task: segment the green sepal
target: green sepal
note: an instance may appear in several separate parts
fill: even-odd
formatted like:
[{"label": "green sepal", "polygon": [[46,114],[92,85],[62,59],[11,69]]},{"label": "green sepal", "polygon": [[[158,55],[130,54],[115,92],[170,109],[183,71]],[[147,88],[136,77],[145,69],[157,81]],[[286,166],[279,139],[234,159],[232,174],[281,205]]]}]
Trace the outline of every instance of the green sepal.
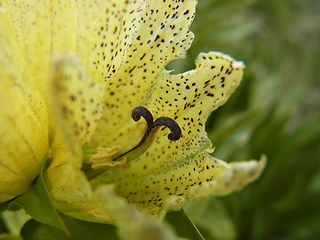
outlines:
[{"label": "green sepal", "polygon": [[194,240],[205,240],[197,228],[193,223],[191,220],[184,211],[182,208],[180,211],[173,211],[166,214],[165,221],[168,223],[172,226],[178,236],[181,237]]}]

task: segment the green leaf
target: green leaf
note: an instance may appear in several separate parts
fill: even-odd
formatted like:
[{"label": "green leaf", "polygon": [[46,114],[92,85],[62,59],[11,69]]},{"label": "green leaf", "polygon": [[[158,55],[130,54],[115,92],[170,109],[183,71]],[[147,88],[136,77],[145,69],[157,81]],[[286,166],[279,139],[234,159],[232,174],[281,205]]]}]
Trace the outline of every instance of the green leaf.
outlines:
[{"label": "green leaf", "polygon": [[114,240],[118,240],[116,229],[115,227],[111,225],[87,222],[75,219],[61,214],[61,217],[66,225],[70,233],[69,237],[63,232],[57,229],[46,224],[40,223],[32,219],[27,222],[23,227],[21,231],[21,237],[25,240],[44,240],[42,239],[51,240],[89,240],[93,239],[106,240],[110,239]]},{"label": "green leaf", "polygon": [[191,219],[187,216],[183,209],[179,211],[175,211],[167,213],[165,220],[166,221],[172,226],[179,237],[181,237],[193,240],[204,240],[204,239],[199,231],[196,226],[192,223]]},{"label": "green leaf", "polygon": [[37,180],[36,183],[31,186],[25,193],[14,200],[9,204],[8,209],[10,211],[14,211],[18,208],[23,208],[31,217],[39,222],[44,223],[61,230],[66,232],[68,235],[68,231],[63,222],[61,218],[52,204],[50,197],[43,179],[43,173],[46,169],[48,165],[49,161],[49,157],[46,157],[43,162],[40,175]]}]

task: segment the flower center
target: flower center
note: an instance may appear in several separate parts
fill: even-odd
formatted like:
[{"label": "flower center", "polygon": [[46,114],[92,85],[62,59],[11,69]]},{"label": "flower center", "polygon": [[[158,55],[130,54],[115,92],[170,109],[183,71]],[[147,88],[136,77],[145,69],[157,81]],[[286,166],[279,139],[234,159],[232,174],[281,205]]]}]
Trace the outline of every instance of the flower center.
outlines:
[{"label": "flower center", "polygon": [[[139,121],[142,116],[147,123],[147,127],[143,136],[143,137],[137,145],[131,149],[123,153],[121,153],[122,148],[119,146],[114,146],[110,148],[105,148],[97,147],[97,153],[92,155],[88,161],[92,163],[91,167],[91,171],[86,171],[89,178],[98,175],[102,172],[107,168],[112,167],[125,167],[129,165],[131,160],[135,159],[146,151],[154,140],[157,131],[162,127],[167,127],[170,129],[171,133],[168,134],[168,139],[172,141],[176,141],[180,139],[181,135],[181,129],[177,123],[173,119],[166,117],[159,117],[154,121],[151,113],[146,107],[138,106],[133,109],[132,113],[132,117],[135,122]],[[92,170],[96,170],[93,173]]]}]

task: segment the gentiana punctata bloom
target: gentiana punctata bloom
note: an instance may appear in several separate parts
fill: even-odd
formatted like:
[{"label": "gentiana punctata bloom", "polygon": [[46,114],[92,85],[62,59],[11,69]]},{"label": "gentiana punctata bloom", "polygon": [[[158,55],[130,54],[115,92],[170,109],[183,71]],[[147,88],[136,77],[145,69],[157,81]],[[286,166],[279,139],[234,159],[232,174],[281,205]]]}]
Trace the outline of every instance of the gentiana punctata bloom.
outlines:
[{"label": "gentiana punctata bloom", "polygon": [[156,0],[116,1],[69,1],[1,1],[0,25],[1,107],[0,171],[3,178],[0,190],[0,200],[6,201],[23,192],[37,175],[41,161],[50,151],[51,163],[45,173],[45,181],[55,207],[60,211],[76,218],[97,222],[115,222],[119,225],[128,221],[128,212],[152,216],[157,219],[162,219],[167,211],[180,209],[186,202],[199,197],[211,195],[221,196],[241,189],[260,175],[266,160],[228,163],[212,157],[213,147],[205,131],[205,123],[211,112],[224,104],[242,80],[244,64],[220,52],[201,53],[196,60],[196,69],[180,74],[173,74],[164,68],[170,61],[184,57],[194,37],[189,27],[195,15],[196,1],[160,1]]}]

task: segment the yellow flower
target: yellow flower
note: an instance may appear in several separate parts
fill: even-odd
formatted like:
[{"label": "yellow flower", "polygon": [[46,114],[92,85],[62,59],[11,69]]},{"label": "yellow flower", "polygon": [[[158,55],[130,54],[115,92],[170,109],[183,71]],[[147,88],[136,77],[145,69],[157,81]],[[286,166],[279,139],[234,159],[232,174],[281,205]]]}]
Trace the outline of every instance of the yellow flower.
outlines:
[{"label": "yellow flower", "polygon": [[[201,53],[196,61],[196,69],[180,74],[172,74],[163,68],[172,60],[183,57],[190,46],[194,36],[189,27],[194,17],[196,1],[159,1],[155,0],[117,1],[70,1],[30,1],[18,2],[4,1],[1,17],[6,23],[1,29],[2,36],[8,47],[1,47],[1,54],[10,54],[14,59],[0,57],[2,66],[11,74],[21,72],[21,82],[29,87],[34,101],[16,104],[18,96],[13,96],[15,108],[3,112],[18,115],[23,121],[21,132],[28,132],[27,114],[20,113],[24,105],[42,107],[43,103],[40,92],[45,94],[50,121],[51,163],[45,174],[45,180],[55,206],[61,211],[74,217],[97,222],[129,222],[128,212],[143,212],[161,219],[167,211],[180,209],[188,200],[207,195],[223,195],[238,190],[259,176],[264,166],[264,160],[228,164],[211,156],[213,149],[205,131],[205,122],[211,112],[223,104],[241,81],[244,65],[219,52]],[[44,122],[39,131],[32,130],[30,138],[37,144],[37,134],[46,138],[47,115],[45,110],[35,115]],[[43,157],[45,147],[33,150]],[[9,94],[14,89],[10,80],[5,80],[11,83]],[[15,143],[16,148],[20,151],[20,146]],[[3,79],[11,79],[6,74]]]}]

